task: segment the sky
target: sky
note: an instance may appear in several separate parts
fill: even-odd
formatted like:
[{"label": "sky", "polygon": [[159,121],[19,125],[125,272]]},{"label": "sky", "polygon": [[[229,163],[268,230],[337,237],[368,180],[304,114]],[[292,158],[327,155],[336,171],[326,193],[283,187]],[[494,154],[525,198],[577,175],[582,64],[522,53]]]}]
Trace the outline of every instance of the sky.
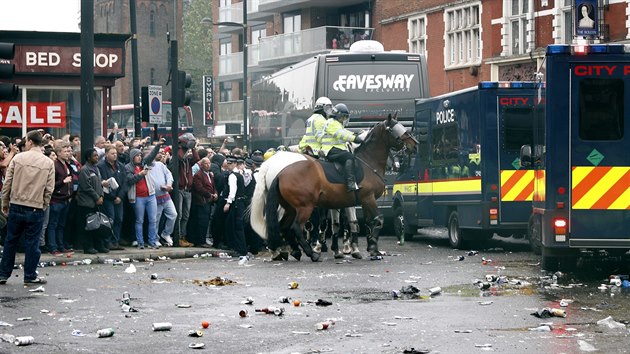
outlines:
[{"label": "sky", "polygon": [[79,11],[80,7],[80,0],[0,0],[0,30],[65,32],[79,32],[78,26],[80,15]]}]

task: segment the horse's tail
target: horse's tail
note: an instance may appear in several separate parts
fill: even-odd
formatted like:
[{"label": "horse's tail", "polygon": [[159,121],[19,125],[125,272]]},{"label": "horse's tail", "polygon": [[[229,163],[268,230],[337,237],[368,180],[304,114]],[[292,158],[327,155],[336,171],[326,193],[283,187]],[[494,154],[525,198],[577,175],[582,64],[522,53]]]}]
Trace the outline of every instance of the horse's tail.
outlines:
[{"label": "horse's tail", "polygon": [[262,239],[267,240],[265,221],[265,204],[267,197],[268,190],[266,178],[270,163],[263,163],[259,171],[255,174],[256,184],[252,200],[249,207],[248,207],[250,215],[250,223],[252,228]]},{"label": "horse's tail", "polygon": [[266,232],[269,248],[273,250],[280,246],[281,242],[279,214],[278,209],[279,211],[280,190],[279,185],[279,178],[276,177],[272,183],[267,194],[265,210],[266,218]]},{"label": "horse's tail", "polygon": [[[256,185],[251,203],[249,207],[251,228],[264,240],[268,240],[266,221],[270,216],[265,213],[267,196],[271,188],[271,184],[280,172],[286,167],[292,163],[306,159],[303,155],[289,152],[278,152],[262,164],[259,170],[255,175],[256,181]],[[276,216],[279,214],[276,210]]]}]

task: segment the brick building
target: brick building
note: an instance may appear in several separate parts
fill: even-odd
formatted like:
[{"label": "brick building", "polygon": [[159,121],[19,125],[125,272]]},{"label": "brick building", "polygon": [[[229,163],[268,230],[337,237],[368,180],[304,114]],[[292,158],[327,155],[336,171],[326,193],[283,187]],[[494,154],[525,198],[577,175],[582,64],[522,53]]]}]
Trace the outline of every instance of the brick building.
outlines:
[{"label": "brick building", "polygon": [[[351,33],[354,28],[369,29],[374,39],[383,43],[386,50],[404,50],[423,54],[427,57],[430,94],[437,95],[473,86],[484,80],[534,80],[536,72],[543,71],[544,48],[549,44],[574,43],[580,40],[591,42],[623,42],[630,39],[630,3],[622,0],[590,0],[597,4],[598,36],[576,38],[573,24],[576,20],[575,0],[484,0],[462,1],[426,0],[421,1],[393,0],[249,0],[247,9],[248,57],[249,84],[261,76],[298,62],[306,57],[331,50],[333,46],[326,35],[331,31],[346,27]],[[217,83],[214,97],[219,98],[214,110],[218,122],[239,124],[242,120],[242,28],[237,26],[215,26],[213,45],[213,73]],[[213,4],[213,21],[243,23],[242,0],[215,0]]]}]

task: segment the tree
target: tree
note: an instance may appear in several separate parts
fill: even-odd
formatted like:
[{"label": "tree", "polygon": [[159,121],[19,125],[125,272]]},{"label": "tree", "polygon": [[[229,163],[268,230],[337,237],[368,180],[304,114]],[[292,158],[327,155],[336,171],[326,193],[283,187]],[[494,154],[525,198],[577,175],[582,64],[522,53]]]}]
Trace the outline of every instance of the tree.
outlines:
[{"label": "tree", "polygon": [[184,4],[183,43],[183,57],[180,61],[183,70],[191,74],[193,81],[190,91],[193,100],[199,100],[201,95],[202,75],[212,75],[212,28],[201,24],[202,18],[212,18],[212,4],[213,0],[190,0]]}]

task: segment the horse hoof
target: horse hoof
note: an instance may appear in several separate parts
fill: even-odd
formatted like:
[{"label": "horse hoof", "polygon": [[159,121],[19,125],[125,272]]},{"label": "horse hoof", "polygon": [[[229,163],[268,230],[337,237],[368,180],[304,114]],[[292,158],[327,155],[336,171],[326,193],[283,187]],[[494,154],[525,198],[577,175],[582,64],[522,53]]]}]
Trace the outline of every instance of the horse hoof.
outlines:
[{"label": "horse hoof", "polygon": [[345,254],[349,254],[353,251],[352,250],[349,243],[348,242],[344,242],[343,249],[343,253]]},{"label": "horse hoof", "polygon": [[370,254],[370,256],[381,256],[381,254],[378,250],[374,250],[369,252]]},{"label": "horse hoof", "polygon": [[321,261],[321,253],[316,253],[314,252],[311,256],[311,260],[314,262],[318,262]]},{"label": "horse hoof", "polygon": [[341,259],[345,258],[345,255],[342,253],[338,251],[337,251],[335,252],[334,253],[334,258],[337,259]]},{"label": "horse hoof", "polygon": [[353,253],[352,251],[351,256],[356,259],[361,259],[363,258],[361,253],[358,251],[354,252]]},{"label": "horse hoof", "polygon": [[287,261],[288,259],[288,253],[283,251],[284,252],[273,251],[272,254],[272,258],[270,258],[274,261]]},{"label": "horse hoof", "polygon": [[328,250],[327,244],[328,243],[324,242],[322,243],[321,244],[321,252],[327,252]]},{"label": "horse hoof", "polygon": [[318,242],[312,247],[314,252],[319,253],[321,253],[322,249],[322,247],[320,243]]},{"label": "horse hoof", "polygon": [[300,261],[302,255],[301,251],[297,250],[296,250],[292,252],[291,251],[291,256],[297,260],[298,261]]}]

